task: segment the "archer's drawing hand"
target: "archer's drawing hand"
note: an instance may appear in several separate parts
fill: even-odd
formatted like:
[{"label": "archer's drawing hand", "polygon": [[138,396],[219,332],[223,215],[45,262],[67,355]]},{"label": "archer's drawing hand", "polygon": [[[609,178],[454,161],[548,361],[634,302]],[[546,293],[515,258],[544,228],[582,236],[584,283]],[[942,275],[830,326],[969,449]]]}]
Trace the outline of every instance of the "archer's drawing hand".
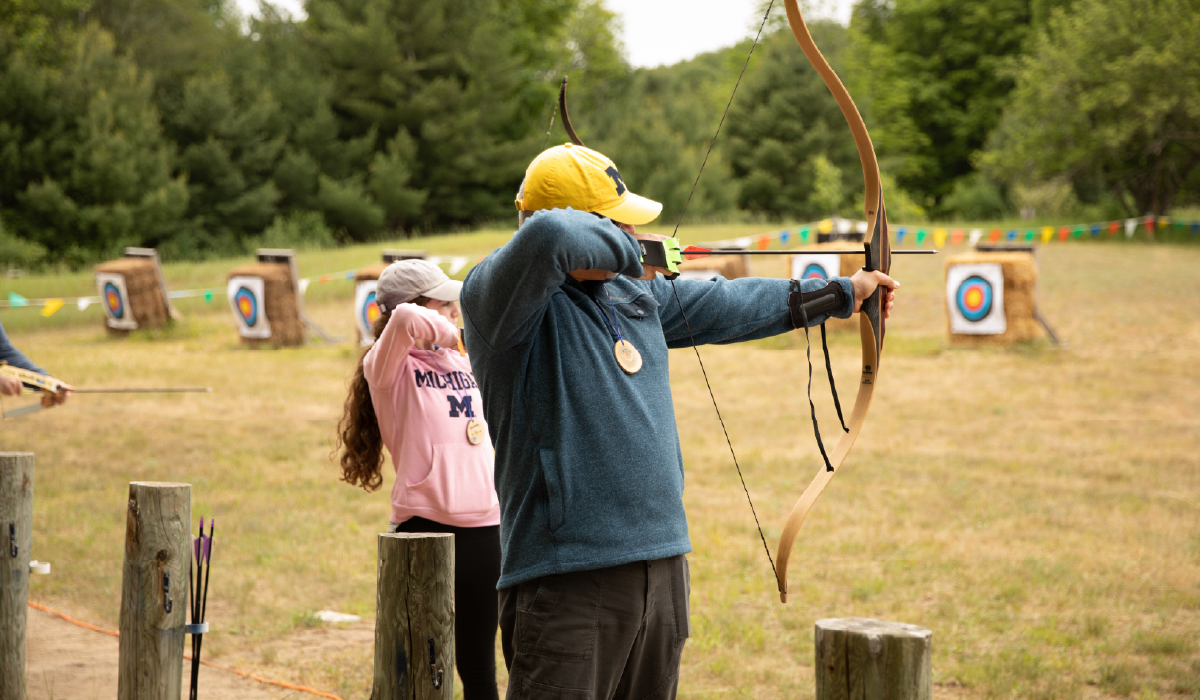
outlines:
[{"label": "archer's drawing hand", "polygon": [[[668,239],[668,236],[649,233],[637,233],[633,225],[617,224],[636,239],[651,241],[662,241]],[[651,265],[643,265],[643,276],[632,279],[645,280],[654,280],[659,273],[665,276],[670,274],[669,270],[665,268]]]},{"label": "archer's drawing hand", "polygon": [[894,290],[901,285],[897,282],[882,272],[876,271],[867,272],[861,269],[850,278],[854,289],[855,297],[854,311],[859,313],[863,301],[872,295],[878,287],[882,286],[890,289],[883,297],[883,318],[890,318],[890,312],[894,304],[895,294]]},{"label": "archer's drawing hand", "polygon": [[64,404],[68,399],[71,392],[74,391],[74,387],[66,384],[60,384],[60,389],[57,393],[46,391],[42,391],[41,402],[42,406],[47,408]]},{"label": "archer's drawing hand", "polygon": [[21,394],[23,387],[22,383],[17,379],[6,376],[0,375],[0,395],[7,396],[17,396]]}]

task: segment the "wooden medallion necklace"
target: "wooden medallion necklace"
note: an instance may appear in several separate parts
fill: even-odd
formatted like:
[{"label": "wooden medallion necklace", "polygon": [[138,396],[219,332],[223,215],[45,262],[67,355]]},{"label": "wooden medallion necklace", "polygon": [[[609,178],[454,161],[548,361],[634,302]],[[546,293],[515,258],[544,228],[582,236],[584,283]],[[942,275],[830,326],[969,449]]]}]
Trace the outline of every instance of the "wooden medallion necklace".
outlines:
[{"label": "wooden medallion necklace", "polygon": [[[482,423],[468,416],[466,431],[466,436],[470,445],[479,445],[483,440],[485,433],[485,429]],[[431,359],[445,378],[447,383],[455,392],[459,396],[460,406],[466,403],[463,399],[463,395],[455,385],[448,372],[445,371],[437,360],[433,351],[426,350]],[[434,345],[435,349],[441,346]]]},{"label": "wooden medallion necklace", "polygon": [[605,294],[613,314],[613,319],[610,323],[607,315],[593,296],[592,299],[608,327],[615,338],[614,355],[618,364],[625,373],[632,375],[641,369],[643,362],[642,357],[636,347],[622,337],[617,318],[617,312],[605,287]]}]

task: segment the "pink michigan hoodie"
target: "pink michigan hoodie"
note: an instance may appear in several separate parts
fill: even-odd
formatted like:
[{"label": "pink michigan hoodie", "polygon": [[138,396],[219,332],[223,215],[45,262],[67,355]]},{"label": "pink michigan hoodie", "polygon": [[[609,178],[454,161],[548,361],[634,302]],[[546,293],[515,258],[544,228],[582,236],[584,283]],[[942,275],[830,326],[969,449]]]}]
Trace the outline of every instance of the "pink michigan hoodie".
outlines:
[{"label": "pink michigan hoodie", "polygon": [[[401,523],[416,515],[446,525],[465,527],[496,526],[501,518],[493,478],[494,453],[483,416],[481,395],[473,377],[469,360],[458,352],[458,328],[440,313],[412,304],[401,304],[395,309],[382,334],[364,357],[364,370],[383,440],[392,458],[397,477],[391,495],[392,506],[391,523]],[[470,444],[466,430],[471,419],[484,425],[485,435],[478,445]],[[414,347],[418,338],[442,346],[431,352]]]}]

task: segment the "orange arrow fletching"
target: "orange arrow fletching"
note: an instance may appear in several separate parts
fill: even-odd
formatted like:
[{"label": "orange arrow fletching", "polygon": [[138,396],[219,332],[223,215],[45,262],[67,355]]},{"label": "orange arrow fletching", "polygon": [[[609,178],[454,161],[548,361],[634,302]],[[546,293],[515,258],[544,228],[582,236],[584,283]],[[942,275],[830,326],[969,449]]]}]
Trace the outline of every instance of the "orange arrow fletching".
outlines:
[{"label": "orange arrow fletching", "polygon": [[702,258],[713,254],[713,250],[689,245],[682,252],[684,258],[689,260]]}]

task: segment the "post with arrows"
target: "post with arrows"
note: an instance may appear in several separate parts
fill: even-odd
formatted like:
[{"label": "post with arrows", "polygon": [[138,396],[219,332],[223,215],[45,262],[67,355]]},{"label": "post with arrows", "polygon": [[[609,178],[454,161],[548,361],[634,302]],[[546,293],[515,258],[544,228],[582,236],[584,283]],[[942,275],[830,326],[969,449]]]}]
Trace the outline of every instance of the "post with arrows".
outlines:
[{"label": "post with arrows", "polygon": [[181,700],[185,626],[189,598],[192,551],[190,533],[191,513],[191,485],[178,483],[131,482],[129,488],[120,616],[118,700]]},{"label": "post with arrows", "polygon": [[32,508],[33,500],[34,455],[30,453],[0,452],[0,665],[0,700],[25,700],[24,681],[25,677],[27,608],[29,589]]},{"label": "post with arrows", "polygon": [[377,614],[375,632],[373,700],[452,700],[454,671],[454,535],[440,533],[396,533],[378,535]]},{"label": "post with arrows", "polygon": [[205,520],[201,516],[198,537],[193,540],[193,554],[194,568],[188,572],[195,577],[191,579],[192,589],[190,611],[192,623],[187,626],[187,633],[192,636],[192,650],[189,700],[198,700],[198,677],[202,647],[203,634],[209,631],[209,626],[206,620],[206,607],[215,524],[215,517],[210,522],[208,536],[204,535]]}]

